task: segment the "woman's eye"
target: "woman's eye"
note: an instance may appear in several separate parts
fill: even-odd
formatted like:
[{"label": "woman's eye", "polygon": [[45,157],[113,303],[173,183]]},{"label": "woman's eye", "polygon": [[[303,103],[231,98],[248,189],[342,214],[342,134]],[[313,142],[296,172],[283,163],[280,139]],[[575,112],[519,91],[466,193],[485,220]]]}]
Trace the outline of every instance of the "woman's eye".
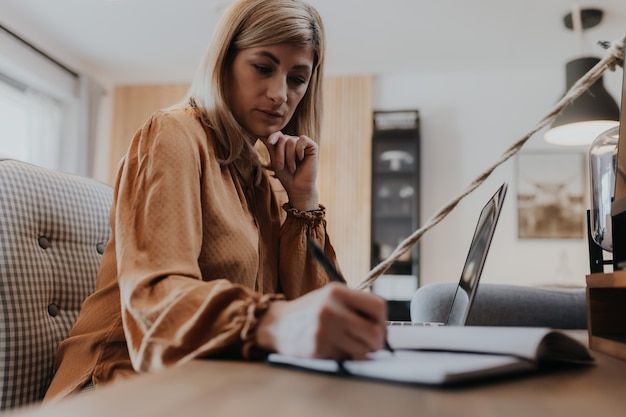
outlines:
[{"label": "woman's eye", "polygon": [[298,84],[304,84],[308,81],[302,77],[292,76],[294,77],[290,77],[293,83]]},{"label": "woman's eye", "polygon": [[271,72],[271,69],[268,67],[261,65],[254,65],[255,69],[260,73],[263,74],[267,74]]}]

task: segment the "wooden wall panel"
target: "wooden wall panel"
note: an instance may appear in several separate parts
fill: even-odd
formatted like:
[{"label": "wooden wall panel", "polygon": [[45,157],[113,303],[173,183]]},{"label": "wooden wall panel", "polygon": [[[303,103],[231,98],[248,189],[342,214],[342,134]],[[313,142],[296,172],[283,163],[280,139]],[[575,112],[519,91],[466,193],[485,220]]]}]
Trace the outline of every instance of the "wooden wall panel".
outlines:
[{"label": "wooden wall panel", "polygon": [[167,85],[123,86],[118,86],[114,88],[113,103],[111,141],[111,150],[109,168],[109,182],[113,184],[115,177],[118,163],[127,150],[130,142],[137,129],[141,127],[148,117],[155,111],[175,104],[185,97],[189,84],[169,84]]},{"label": "wooden wall panel", "polygon": [[371,148],[372,126],[372,88],[373,80],[371,76],[327,78],[324,84],[324,115],[320,145],[320,163],[318,179],[321,203],[327,207],[328,232],[335,247],[340,265],[349,284],[353,285],[361,281],[369,271],[371,198]]}]

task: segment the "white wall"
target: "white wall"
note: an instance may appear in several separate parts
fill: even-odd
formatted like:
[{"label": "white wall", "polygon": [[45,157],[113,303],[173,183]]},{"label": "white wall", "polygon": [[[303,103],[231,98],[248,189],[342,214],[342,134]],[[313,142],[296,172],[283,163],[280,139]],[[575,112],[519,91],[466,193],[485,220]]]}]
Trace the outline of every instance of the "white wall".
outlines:
[{"label": "white wall", "polygon": [[[475,177],[496,161],[509,146],[534,128],[564,92],[564,71],[463,72],[428,74],[381,75],[375,80],[374,110],[419,109],[421,116],[422,151],[421,190],[421,215],[423,223],[438,211],[441,207],[467,187]],[[460,203],[454,211],[420,240],[421,262],[421,285],[433,282],[458,280],[480,209],[487,199],[503,181],[509,181],[509,191],[483,275],[483,282],[492,282],[531,285],[585,285],[585,276],[589,271],[586,239],[568,240],[519,240],[517,236],[515,156],[493,173],[486,183]],[[617,73],[605,73],[605,85],[619,104],[621,92],[621,69]],[[521,151],[534,150],[561,151],[543,141],[543,129],[530,139]],[[565,148],[563,151],[586,153],[586,148]]]}]

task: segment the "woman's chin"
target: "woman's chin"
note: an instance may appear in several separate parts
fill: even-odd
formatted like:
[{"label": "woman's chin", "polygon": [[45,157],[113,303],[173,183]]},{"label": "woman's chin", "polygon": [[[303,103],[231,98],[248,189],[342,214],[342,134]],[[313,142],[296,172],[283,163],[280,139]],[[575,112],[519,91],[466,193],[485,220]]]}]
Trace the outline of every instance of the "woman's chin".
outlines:
[{"label": "woman's chin", "polygon": [[280,131],[282,129],[279,127],[273,127],[275,128],[267,129],[269,128],[261,129],[256,129],[253,133],[254,136],[258,138],[265,138],[276,132]]},{"label": "woman's chin", "polygon": [[247,130],[257,137],[267,137],[272,134],[276,132],[280,131],[286,126],[282,123],[250,123]]}]

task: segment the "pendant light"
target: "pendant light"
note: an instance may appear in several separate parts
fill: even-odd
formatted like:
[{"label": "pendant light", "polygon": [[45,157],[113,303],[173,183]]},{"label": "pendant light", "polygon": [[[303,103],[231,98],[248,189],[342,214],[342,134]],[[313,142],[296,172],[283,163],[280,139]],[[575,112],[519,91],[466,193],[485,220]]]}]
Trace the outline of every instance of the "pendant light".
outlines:
[{"label": "pendant light", "polygon": [[[560,145],[588,145],[601,133],[618,124],[619,114],[619,106],[613,98],[604,87],[602,76],[592,86],[563,110],[563,111],[552,124],[549,130],[545,133],[544,138],[549,143]],[[575,7],[572,13],[565,16],[564,21],[566,27],[574,30],[582,37],[582,30],[599,24],[602,18],[602,11],[598,9],[580,9]],[[595,57],[582,57],[569,61],[566,65],[566,91],[601,60]]]}]

